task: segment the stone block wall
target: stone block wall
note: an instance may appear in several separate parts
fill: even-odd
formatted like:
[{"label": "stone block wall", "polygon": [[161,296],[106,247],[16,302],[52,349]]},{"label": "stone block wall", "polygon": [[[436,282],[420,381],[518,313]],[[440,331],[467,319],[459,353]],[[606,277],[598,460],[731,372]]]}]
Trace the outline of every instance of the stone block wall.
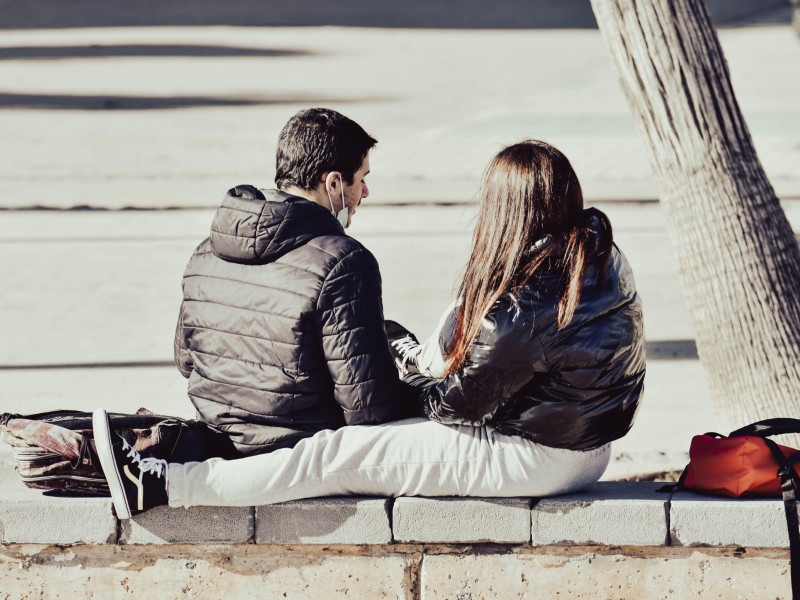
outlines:
[{"label": "stone block wall", "polygon": [[0,599],[11,600],[34,598],[129,598],[155,594],[160,598],[226,599],[273,598],[382,598],[438,600],[604,598],[791,598],[786,528],[780,500],[726,500],[681,493],[672,495],[656,492],[657,483],[602,483],[584,493],[552,498],[321,498],[268,506],[232,508],[155,509],[124,522],[116,519],[109,499],[53,498],[25,488],[12,473],[0,474]]}]

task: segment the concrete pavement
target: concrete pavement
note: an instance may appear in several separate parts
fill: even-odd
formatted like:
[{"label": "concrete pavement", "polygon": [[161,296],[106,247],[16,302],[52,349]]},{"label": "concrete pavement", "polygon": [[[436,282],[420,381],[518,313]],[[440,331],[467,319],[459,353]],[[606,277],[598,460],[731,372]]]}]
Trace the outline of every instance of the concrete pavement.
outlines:
[{"label": "concrete pavement", "polygon": [[[6,283],[1,293],[0,329],[5,333],[0,348],[0,405],[4,411],[30,412],[59,408],[92,409],[99,406],[130,412],[142,406],[161,412],[189,417],[193,414],[186,395],[185,382],[172,365],[172,336],[180,298],[180,276],[191,251],[209,229],[212,210],[135,212],[97,211],[14,211],[0,215],[5,226],[0,241],[4,254],[19,259],[0,262],[0,279]],[[649,357],[645,399],[636,425],[627,437],[615,444],[613,461],[606,478],[611,478],[676,469],[683,465],[692,434],[718,429],[709,400],[704,372],[693,354],[693,330],[684,307],[675,261],[658,204],[600,203],[614,223],[616,240],[632,263],[644,305]],[[385,313],[423,336],[434,327],[466,259],[471,233],[472,206],[383,206],[364,203],[358,212],[351,232],[375,252],[384,277]],[[800,229],[800,202],[786,202],[790,219]]]},{"label": "concrete pavement", "polygon": [[[237,183],[271,184],[275,136],[287,118],[302,107],[324,104],[339,109],[362,123],[381,140],[372,158],[371,197],[362,204],[352,230],[378,257],[384,277],[385,313],[423,335],[435,324],[464,263],[471,233],[470,204],[481,171],[499,147],[528,135],[547,139],[563,149],[574,163],[588,199],[610,213],[618,242],[632,262],[644,302],[649,355],[646,398],[635,428],[616,447],[608,477],[680,468],[692,434],[716,428],[702,369],[693,352],[693,331],[683,304],[676,266],[658,204],[606,201],[655,199],[656,191],[642,147],[597,30],[419,30],[359,28],[95,27],[88,29],[8,30],[0,35],[0,208],[139,207],[151,211],[0,211],[0,332],[0,410],[24,412],[70,407],[90,410],[99,406],[128,411],[141,407],[190,417],[184,382],[170,363],[172,334],[180,296],[180,275],[193,247],[207,234],[212,211],[226,189]],[[739,100],[763,162],[796,227],[800,223],[800,147],[800,43],[787,24],[722,30],[721,35]],[[0,463],[11,460],[3,447]]]},{"label": "concrete pavement", "polygon": [[[625,103],[600,34],[595,30],[433,30],[326,28],[151,27],[5,31],[0,38],[0,198],[2,207],[214,207],[228,187],[238,183],[271,184],[276,134],[291,114],[308,105],[329,105],[355,118],[380,140],[372,158],[372,202],[466,202],[473,196],[479,177],[492,155],[503,145],[531,136],[549,140],[568,154],[591,200],[657,198],[645,151]],[[782,198],[800,197],[800,41],[787,25],[724,29],[720,33],[738,97],[767,173]]]}]

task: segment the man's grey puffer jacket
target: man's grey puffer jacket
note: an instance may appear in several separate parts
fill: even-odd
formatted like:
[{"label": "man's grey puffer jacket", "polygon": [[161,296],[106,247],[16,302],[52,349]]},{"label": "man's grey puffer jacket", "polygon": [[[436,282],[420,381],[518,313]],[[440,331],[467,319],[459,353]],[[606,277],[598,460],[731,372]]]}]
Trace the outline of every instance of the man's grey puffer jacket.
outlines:
[{"label": "man's grey puffer jacket", "polygon": [[239,451],[251,455],[290,445],[321,430],[348,424],[378,423],[406,416],[404,391],[390,354],[384,330],[380,275],[375,257],[356,240],[347,236],[333,214],[315,203],[274,190],[263,193],[249,185],[230,189],[213,221],[210,238],[202,242],[192,256],[184,273],[182,302],[175,342],[175,361],[188,382],[189,395],[201,419],[227,433]]}]

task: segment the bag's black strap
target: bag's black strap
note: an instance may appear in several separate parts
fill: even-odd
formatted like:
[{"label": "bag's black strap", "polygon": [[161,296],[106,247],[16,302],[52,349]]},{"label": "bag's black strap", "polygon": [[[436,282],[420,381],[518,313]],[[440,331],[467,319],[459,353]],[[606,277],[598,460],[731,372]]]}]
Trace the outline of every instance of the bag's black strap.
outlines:
[{"label": "bag's black strap", "polygon": [[731,432],[728,437],[736,437],[752,435],[762,437],[791,433],[800,433],[800,419],[782,418],[774,418],[756,422]]},{"label": "bag's black strap", "polygon": [[19,414],[11,413],[4,413],[0,415],[0,426],[5,427],[11,419],[18,418],[21,416]]},{"label": "bag's black strap", "polygon": [[790,546],[790,574],[793,600],[800,600],[800,535],[797,509],[795,483],[791,475],[781,480],[781,487],[788,530]]},{"label": "bag's black strap", "polygon": [[772,451],[781,455],[779,461],[780,466],[777,473],[781,481],[781,490],[788,531],[790,552],[790,571],[793,600],[800,600],[800,523],[797,510],[797,491],[800,483],[794,467],[800,460],[800,452],[796,452],[787,458],[782,454],[775,443],[770,440],[765,440]]},{"label": "bag's black strap", "polygon": [[684,489],[684,482],[688,474],[689,464],[684,469],[676,482],[663,485],[656,489],[656,492],[663,493],[670,493],[670,498],[668,499],[668,503],[672,499],[672,495],[679,489]]},{"label": "bag's black strap", "polygon": [[99,460],[93,458],[91,454],[91,444],[92,438],[84,435],[81,438],[78,455],[75,459],[70,461],[70,467],[75,470],[88,467],[89,465],[100,468]]},{"label": "bag's black strap", "polygon": [[[71,430],[92,430],[92,413],[84,411],[64,410],[51,411],[27,415],[9,414],[0,415],[0,425],[6,426],[10,419],[20,418],[38,421],[42,421]],[[141,414],[109,413],[109,418],[112,425],[117,428],[140,429],[152,427],[164,421],[177,421],[181,422],[185,420],[178,417],[154,414]]]}]

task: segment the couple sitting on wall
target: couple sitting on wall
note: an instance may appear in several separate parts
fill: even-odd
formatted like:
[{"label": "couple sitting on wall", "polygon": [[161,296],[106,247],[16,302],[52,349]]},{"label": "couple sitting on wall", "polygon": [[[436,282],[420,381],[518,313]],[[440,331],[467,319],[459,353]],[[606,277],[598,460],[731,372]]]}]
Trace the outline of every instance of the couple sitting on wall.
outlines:
[{"label": "couple sitting on wall", "polygon": [[212,222],[210,236],[197,247],[186,268],[174,355],[210,445],[220,442],[206,460],[172,462],[165,447],[140,456],[101,408],[94,413],[95,446],[120,519],[157,505],[184,507],[199,505],[252,506],[325,495],[544,496],[577,490],[598,481],[609,462],[610,443],[626,434],[633,422],[642,391],[645,370],[641,307],[629,265],[612,240],[612,227],[603,212],[583,208],[582,189],[566,156],[548,144],[530,140],[506,147],[492,160],[484,176],[472,250],[454,304],[446,310],[436,331],[424,344],[397,323],[384,320],[379,267],[371,252],[344,232],[368,192],[369,152],[376,143],[357,123],[330,109],[310,109],[293,116],[279,135],[275,191],[243,185],[230,189]]}]

